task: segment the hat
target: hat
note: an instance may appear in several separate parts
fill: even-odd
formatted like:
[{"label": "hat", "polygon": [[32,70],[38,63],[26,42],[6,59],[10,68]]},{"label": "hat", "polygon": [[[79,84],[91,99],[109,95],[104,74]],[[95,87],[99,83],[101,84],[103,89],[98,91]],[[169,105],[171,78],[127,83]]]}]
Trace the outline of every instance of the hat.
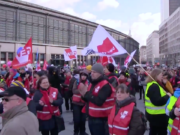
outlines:
[{"label": "hat", "polygon": [[18,95],[16,96],[20,97],[26,101],[26,96],[27,98],[26,93],[23,88],[19,87],[20,86],[16,86],[14,87],[10,87],[3,92],[0,93],[0,97],[9,96]]},{"label": "hat", "polygon": [[106,66],[109,71],[109,72],[113,73],[115,68],[113,64],[112,63],[108,63],[110,64],[106,64],[108,65]]},{"label": "hat", "polygon": [[129,74],[134,74],[135,72],[136,71],[132,68],[129,69]]},{"label": "hat", "polygon": [[80,71],[80,75],[84,74],[84,75],[88,76],[88,74],[87,70],[83,69],[85,70]]},{"label": "hat", "polygon": [[42,71],[38,71],[36,74],[40,77],[46,74]]},{"label": "hat", "polygon": [[103,74],[104,72],[103,73],[103,68],[102,64],[98,63],[97,63],[92,66],[92,70],[96,71],[98,73]]},{"label": "hat", "polygon": [[93,66],[89,65],[85,67],[87,68],[86,69],[90,71],[91,71],[92,67]]},{"label": "hat", "polygon": [[20,67],[20,70],[26,70],[25,67]]},{"label": "hat", "polygon": [[23,83],[19,81],[15,81],[11,83],[10,87],[14,87],[17,86],[23,88],[27,95],[29,94],[29,92],[25,87]]}]

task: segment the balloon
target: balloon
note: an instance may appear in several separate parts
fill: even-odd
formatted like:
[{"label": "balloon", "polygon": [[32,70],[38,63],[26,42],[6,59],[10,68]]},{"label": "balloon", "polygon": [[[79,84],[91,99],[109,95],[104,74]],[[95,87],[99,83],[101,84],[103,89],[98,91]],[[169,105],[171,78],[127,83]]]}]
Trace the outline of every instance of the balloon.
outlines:
[{"label": "balloon", "polygon": [[17,54],[21,53],[20,52],[23,48],[24,47],[19,47],[17,50]]},{"label": "balloon", "polygon": [[12,61],[8,61],[7,63],[8,67],[10,67],[12,63]]}]

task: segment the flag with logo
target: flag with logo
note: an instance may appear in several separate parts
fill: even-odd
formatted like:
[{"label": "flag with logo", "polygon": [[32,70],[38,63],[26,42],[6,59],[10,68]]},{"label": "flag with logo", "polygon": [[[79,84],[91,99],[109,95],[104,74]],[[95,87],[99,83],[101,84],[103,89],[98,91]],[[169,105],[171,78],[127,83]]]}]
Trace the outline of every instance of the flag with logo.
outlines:
[{"label": "flag with logo", "polygon": [[114,58],[110,56],[101,56],[97,61],[97,63],[101,63],[104,67],[105,66],[109,63],[112,63],[116,68],[117,64],[115,62]]},{"label": "flag with logo", "polygon": [[64,57],[65,61],[70,61],[76,59],[77,59],[77,46],[72,46],[69,48],[64,50]]},{"label": "flag with logo", "polygon": [[44,60],[43,69],[43,70],[47,70],[48,65],[49,66],[46,60]]},{"label": "flag with logo", "polygon": [[135,53],[136,53],[136,50],[135,50],[129,55],[128,55],[124,62],[124,66],[127,68],[129,63],[130,63],[133,58]]},{"label": "flag with logo", "polygon": [[31,37],[23,48],[16,56],[12,62],[12,66],[14,69],[18,69],[19,68],[28,65],[26,64],[30,64],[33,63],[33,59],[32,55],[33,57],[32,52],[32,39]]},{"label": "flag with logo", "polygon": [[101,26],[99,24],[93,35],[91,41],[88,46],[84,49],[83,48],[82,55],[84,55],[88,54],[88,50],[90,52],[100,53],[99,54],[106,56],[112,56],[119,55],[127,53],[127,52],[112,36]]},{"label": "flag with logo", "polygon": [[41,71],[41,69],[39,61],[37,61],[36,66],[36,71]]}]

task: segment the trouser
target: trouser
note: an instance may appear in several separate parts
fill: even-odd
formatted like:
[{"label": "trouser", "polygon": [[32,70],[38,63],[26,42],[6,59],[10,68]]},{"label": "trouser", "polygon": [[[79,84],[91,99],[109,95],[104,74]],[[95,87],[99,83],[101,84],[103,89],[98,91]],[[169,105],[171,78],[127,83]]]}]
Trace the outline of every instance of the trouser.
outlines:
[{"label": "trouser", "polygon": [[150,125],[150,130],[149,135],[167,135],[167,126],[165,127],[166,126],[162,127],[158,126],[154,126]]},{"label": "trouser", "polygon": [[65,97],[65,104],[66,110],[69,110],[69,99],[70,101],[70,109],[73,110],[72,103],[72,99],[73,98]]},{"label": "trouser", "polygon": [[53,129],[49,131],[50,130],[43,130],[41,131],[42,135],[58,135],[58,129],[56,128]]},{"label": "trouser", "polygon": [[142,98],[142,93],[143,95],[143,100],[144,98],[144,91],[143,86],[139,86],[139,95],[141,100]]},{"label": "trouser", "polygon": [[85,127],[86,119],[86,114],[81,112],[83,107],[84,106],[78,106],[80,105],[73,104],[73,114],[74,128],[74,133],[78,134],[80,131],[80,135],[81,133],[82,135],[85,134],[85,129],[86,131]]},{"label": "trouser", "polygon": [[109,135],[108,127],[107,120],[104,120],[100,118],[93,118],[89,117],[88,122],[89,128],[91,135]]}]

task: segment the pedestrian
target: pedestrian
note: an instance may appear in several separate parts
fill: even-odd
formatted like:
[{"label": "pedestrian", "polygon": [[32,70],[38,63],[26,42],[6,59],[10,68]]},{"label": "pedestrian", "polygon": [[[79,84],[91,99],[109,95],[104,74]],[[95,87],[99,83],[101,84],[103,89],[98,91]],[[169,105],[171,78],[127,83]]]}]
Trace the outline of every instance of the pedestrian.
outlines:
[{"label": "pedestrian", "polygon": [[88,116],[88,123],[91,134],[92,135],[109,135],[108,127],[107,123],[107,119],[110,112],[115,102],[115,98],[114,97],[115,91],[114,89],[106,79],[104,76],[103,67],[100,63],[97,63],[93,65],[91,75],[92,81],[88,87],[81,85],[79,89],[80,94],[83,96],[83,101],[84,99],[87,103],[83,110],[84,114],[86,112]]},{"label": "pedestrian", "polygon": [[11,87],[9,88],[5,91],[0,93],[0,96],[4,98],[2,98],[3,109],[4,113],[2,114],[1,114],[3,122],[3,127],[1,133],[1,135],[38,135],[39,133],[39,126],[38,121],[35,115],[31,113],[28,109],[26,102],[26,94],[23,88],[19,87],[15,86],[17,87]]},{"label": "pedestrian", "polygon": [[110,63],[105,66],[104,67],[104,72],[105,74],[108,78],[111,85],[115,88],[118,86],[118,79],[115,73],[114,72],[115,68],[113,64],[111,63]]},{"label": "pedestrian", "polygon": [[49,135],[49,131],[51,134],[52,135],[58,135],[58,127],[56,121],[56,117],[61,115],[60,114],[59,106],[61,106],[63,102],[63,100],[59,92],[58,93],[58,89],[51,87],[47,77],[46,76],[42,76],[39,80],[37,86],[37,90],[34,95],[33,99],[34,101],[37,105],[36,110],[37,108],[37,117],[39,121],[40,130],[42,134],[43,135]]},{"label": "pedestrian", "polygon": [[130,91],[131,89],[130,94],[134,96],[135,96],[136,92],[138,89],[138,79],[136,73],[135,75],[135,71],[134,68],[130,68],[129,71],[131,83],[130,81]]},{"label": "pedestrian", "polygon": [[73,95],[72,99],[73,107],[73,113],[74,129],[74,135],[89,135],[84,131],[86,130],[85,126],[86,120],[86,114],[81,112],[83,111],[82,110],[85,104],[85,103],[81,98],[81,96],[78,90],[81,86],[81,85],[83,85],[82,87],[86,88],[87,86],[88,88],[88,74],[86,70],[84,70],[80,72],[80,78],[79,82],[75,82],[73,88]]},{"label": "pedestrian", "polygon": [[161,82],[163,77],[162,70],[160,69],[154,69],[148,77],[146,81],[147,83],[147,85],[145,93],[145,100],[146,116],[150,124],[150,131],[149,135],[166,135],[167,133],[168,120],[168,116],[166,116],[165,110],[165,106],[168,100],[171,95],[170,93],[166,93],[159,83],[157,82]]},{"label": "pedestrian", "polygon": [[136,105],[135,99],[134,97],[130,95],[130,92],[128,88],[125,84],[121,84],[117,87],[116,92],[116,102],[114,106],[111,111],[110,115],[108,117],[109,133],[112,135],[144,135],[145,129],[144,125],[143,127],[143,122],[141,116],[141,112],[136,108],[135,103]]}]

